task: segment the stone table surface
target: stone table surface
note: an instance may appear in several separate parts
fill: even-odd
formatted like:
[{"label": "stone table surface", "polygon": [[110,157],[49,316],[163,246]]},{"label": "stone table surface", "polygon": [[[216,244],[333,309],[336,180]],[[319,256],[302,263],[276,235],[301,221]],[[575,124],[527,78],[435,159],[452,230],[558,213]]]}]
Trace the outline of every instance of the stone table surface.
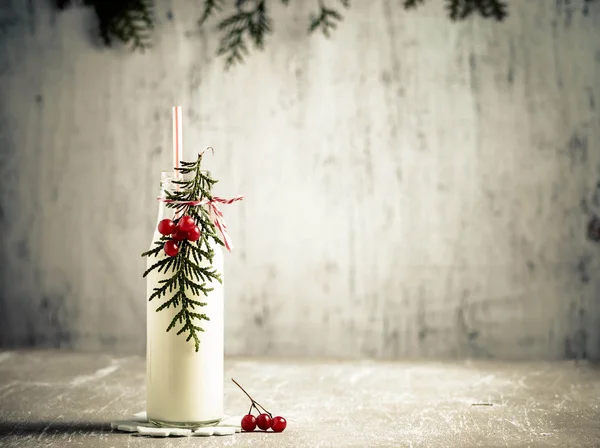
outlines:
[{"label": "stone table surface", "polygon": [[[145,358],[53,351],[0,352],[0,447],[217,447],[228,446],[251,447],[445,447],[498,446],[600,447],[600,367],[589,363],[561,362],[556,363],[468,361],[444,362],[390,362],[281,359],[226,359],[226,378],[235,377],[262,405],[288,419],[288,427],[284,433],[243,433],[232,436],[201,438],[149,438],[110,431],[110,421],[127,418],[144,409]],[[250,407],[247,398],[229,381],[225,382],[225,407],[228,415],[242,414]]]}]

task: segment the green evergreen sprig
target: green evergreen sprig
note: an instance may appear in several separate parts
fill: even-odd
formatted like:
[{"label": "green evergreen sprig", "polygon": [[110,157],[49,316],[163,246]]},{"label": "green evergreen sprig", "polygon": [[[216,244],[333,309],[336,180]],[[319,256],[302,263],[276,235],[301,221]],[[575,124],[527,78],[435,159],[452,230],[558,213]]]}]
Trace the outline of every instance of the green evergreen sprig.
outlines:
[{"label": "green evergreen sprig", "polygon": [[[449,17],[454,21],[464,20],[475,13],[479,13],[483,18],[490,19],[495,19],[500,22],[507,17],[507,0],[445,0]],[[405,9],[415,9],[425,3],[425,0],[403,0]]]},{"label": "green evergreen sprig", "polygon": [[501,21],[507,16],[507,4],[502,0],[447,0],[447,8],[451,19],[456,21],[465,19],[473,13],[478,12],[483,18],[492,18]]},{"label": "green evergreen sprig", "polygon": [[217,26],[218,30],[224,33],[221,39],[217,54],[226,56],[225,64],[227,68],[238,62],[242,62],[244,54],[248,54],[248,47],[246,41],[246,35],[252,41],[257,49],[261,50],[264,48],[265,36],[272,32],[272,19],[267,16],[266,4],[266,0],[257,0],[254,7],[247,10],[243,8],[242,1],[238,5],[237,12],[221,21]]},{"label": "green evergreen sprig", "polygon": [[404,0],[404,8],[408,10],[408,9],[412,9],[417,7],[425,2],[425,0]]},{"label": "green evergreen sprig", "polygon": [[202,15],[198,22],[201,27],[207,19],[214,14],[221,11],[223,6],[224,0],[204,0],[203,14]]},{"label": "green evergreen sprig", "polygon": [[[213,18],[223,11],[229,11],[225,17],[219,19],[216,27],[220,35],[220,42],[217,53],[225,58],[226,68],[243,61],[252,46],[257,49],[263,49],[268,35],[274,32],[273,20],[270,14],[270,6],[277,2],[287,5],[291,4],[292,0],[203,0],[203,6],[199,14],[198,24],[203,27]],[[131,44],[132,48],[143,50],[149,46],[151,34],[155,24],[154,11],[155,0],[54,0],[58,8],[63,9],[74,4],[81,4],[93,7],[98,19],[99,33],[107,46],[116,40]],[[509,0],[396,0],[398,5],[407,10],[414,10],[429,2],[445,5],[449,18],[455,21],[462,21],[476,14],[486,19],[501,21],[507,17]],[[310,14],[308,29],[310,34],[319,29],[327,38],[343,19],[340,8],[351,8],[351,0],[312,0],[318,7],[317,13]],[[599,4],[600,0],[584,0],[583,12],[586,16],[592,3]]]},{"label": "green evergreen sprig", "polygon": [[[256,49],[264,49],[264,36],[273,32],[273,21],[269,15],[267,0],[232,0],[235,4],[235,12],[218,23],[217,28],[222,34],[220,44],[217,53],[225,57],[225,68],[229,68],[237,63],[241,63],[249,52],[249,45],[253,44]],[[475,13],[479,13],[482,17],[495,19],[499,21],[503,20],[507,15],[508,0],[445,0],[449,16],[453,21],[463,20]],[[317,13],[312,13],[309,18],[308,32],[311,34],[320,29],[324,36],[329,38],[332,32],[343,19],[341,12],[335,7],[336,3],[347,9],[351,7],[351,0],[316,0],[319,9]],[[203,25],[221,9],[213,6],[216,0],[204,0],[205,8],[199,25]],[[414,9],[424,4],[427,0],[397,0],[407,10]],[[292,0],[279,0],[282,4],[289,5]],[[254,8],[247,9],[253,4]]]},{"label": "green evergreen sprig", "polygon": [[[323,1],[319,0],[319,5],[320,11],[318,15],[312,14],[310,17],[310,24],[308,30],[311,33],[320,28],[325,37],[329,38],[333,29],[337,28],[337,22],[341,21],[344,17],[335,9],[326,7]],[[342,1],[342,5],[348,9],[350,5],[349,1]]]},{"label": "green evergreen sprig", "polygon": [[98,20],[98,30],[101,38],[106,46],[111,46],[114,40],[131,45],[132,49],[143,51],[151,46],[151,33],[155,26],[154,9],[154,0],[79,0],[56,0],[56,4],[59,9],[65,9],[77,2],[93,8]]},{"label": "green evergreen sprig", "polygon": [[[172,307],[179,310],[175,315],[166,330],[167,332],[179,326],[177,335],[186,334],[186,341],[193,340],[197,352],[200,345],[199,333],[204,331],[200,324],[201,320],[210,321],[209,316],[196,310],[208,304],[195,298],[207,294],[214,289],[208,286],[213,281],[222,282],[220,275],[212,266],[213,258],[215,254],[210,244],[211,240],[222,246],[223,244],[210,217],[210,213],[204,206],[165,202],[166,207],[173,208],[176,216],[175,223],[183,216],[188,215],[194,219],[201,232],[200,237],[195,243],[184,239],[179,244],[179,253],[174,257],[165,256],[163,246],[170,237],[166,236],[155,242],[155,247],[142,254],[143,257],[153,257],[159,259],[144,272],[143,277],[155,270],[173,274],[169,277],[159,281],[160,286],[156,287],[148,300],[165,298],[164,302],[157,307],[156,312]],[[166,200],[181,202],[212,200],[211,192],[213,185],[218,182],[211,178],[209,173],[201,171],[202,154],[200,154],[195,162],[181,162],[181,166],[178,170],[182,175],[193,174],[191,178],[172,181],[179,187],[174,191],[167,191]],[[201,266],[205,262],[208,267]]]}]

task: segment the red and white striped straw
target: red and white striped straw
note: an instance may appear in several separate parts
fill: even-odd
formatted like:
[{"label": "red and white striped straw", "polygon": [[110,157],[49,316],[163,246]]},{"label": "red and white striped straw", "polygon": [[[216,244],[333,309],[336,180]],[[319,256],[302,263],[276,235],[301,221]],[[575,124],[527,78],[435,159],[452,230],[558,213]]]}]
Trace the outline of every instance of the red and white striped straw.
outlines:
[{"label": "red and white striped straw", "polygon": [[[173,118],[173,168],[181,168],[181,161],[183,157],[182,138],[182,110],[181,106],[176,106],[172,108]],[[178,177],[181,175],[176,171],[176,176]]]}]

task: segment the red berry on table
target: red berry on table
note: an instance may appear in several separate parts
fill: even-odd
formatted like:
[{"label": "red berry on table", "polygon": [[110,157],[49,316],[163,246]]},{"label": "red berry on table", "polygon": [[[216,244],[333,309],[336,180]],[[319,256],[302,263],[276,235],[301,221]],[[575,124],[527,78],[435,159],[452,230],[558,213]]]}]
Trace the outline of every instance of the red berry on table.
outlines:
[{"label": "red berry on table", "polygon": [[245,431],[250,432],[255,430],[257,424],[256,419],[252,414],[248,414],[244,416],[243,417],[241,421],[241,428]]},{"label": "red berry on table", "polygon": [[178,224],[178,228],[183,231],[186,232],[190,231],[196,224],[194,220],[191,216],[187,215],[185,215],[180,219]]},{"label": "red berry on table", "polygon": [[194,226],[192,229],[187,232],[187,239],[190,241],[197,241],[200,237],[200,228],[199,230],[198,226]]},{"label": "red berry on table", "polygon": [[286,428],[287,424],[286,419],[280,416],[277,416],[273,418],[272,422],[272,426],[271,426],[274,432],[281,432]]},{"label": "red berry on table", "polygon": [[179,247],[176,241],[172,240],[168,240],[164,245],[164,250],[166,254],[172,257],[177,255],[179,251]]},{"label": "red berry on table", "polygon": [[173,234],[172,237],[173,240],[177,241],[181,241],[187,238],[187,232],[185,232],[177,228]]},{"label": "red berry on table", "polygon": [[176,227],[173,221],[172,220],[167,218],[160,221],[158,225],[158,231],[163,235],[170,235],[174,232]]},{"label": "red berry on table", "polygon": [[267,430],[271,427],[272,421],[271,417],[267,414],[263,413],[260,413],[256,419],[257,425],[261,430]]}]

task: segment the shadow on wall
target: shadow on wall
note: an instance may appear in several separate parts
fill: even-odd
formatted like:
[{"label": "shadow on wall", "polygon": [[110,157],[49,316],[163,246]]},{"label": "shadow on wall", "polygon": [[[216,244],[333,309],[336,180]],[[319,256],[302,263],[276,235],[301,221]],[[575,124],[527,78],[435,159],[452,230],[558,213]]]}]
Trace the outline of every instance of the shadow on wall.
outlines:
[{"label": "shadow on wall", "polygon": [[600,218],[597,216],[593,216],[590,220],[588,224],[587,233],[587,238],[595,242],[600,243]]},{"label": "shadow on wall", "polygon": [[[589,202],[586,197],[582,201],[582,208],[585,214],[590,215],[587,228],[587,238],[592,241],[600,244],[600,217],[598,216],[600,213],[600,178],[597,183],[593,194]],[[591,210],[592,206],[595,210]]]}]

